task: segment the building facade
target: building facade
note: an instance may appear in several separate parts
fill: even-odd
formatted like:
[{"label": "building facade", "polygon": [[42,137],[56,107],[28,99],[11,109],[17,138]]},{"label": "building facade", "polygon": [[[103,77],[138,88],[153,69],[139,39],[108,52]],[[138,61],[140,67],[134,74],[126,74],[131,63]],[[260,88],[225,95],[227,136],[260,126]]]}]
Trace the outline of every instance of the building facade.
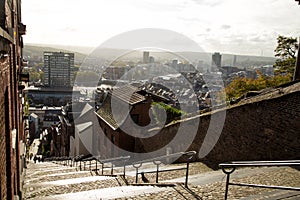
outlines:
[{"label": "building facade", "polygon": [[144,51],[146,52],[143,52],[143,63],[149,63],[149,57],[150,53],[148,51]]},{"label": "building facade", "polygon": [[212,67],[213,69],[218,68],[222,67],[221,66],[222,55],[218,52],[217,52],[213,54],[212,57]]},{"label": "building facade", "polygon": [[74,81],[74,53],[54,52],[44,52],[44,85],[48,87],[73,87]]},{"label": "building facade", "polygon": [[28,75],[23,73],[22,69],[25,62],[22,58],[22,53],[23,41],[22,37],[26,32],[26,27],[21,20],[21,0],[1,0],[0,3],[0,86],[0,164],[0,200],[22,199],[22,187],[21,182],[25,156],[25,143],[26,139],[24,134],[25,126],[23,114],[23,108],[24,96],[23,91],[24,87],[22,81],[28,81]]},{"label": "building facade", "polygon": [[[151,120],[149,115],[149,111],[151,107],[152,100],[151,96],[147,93],[131,85],[125,85],[114,89],[112,93],[111,90],[107,95],[99,109],[96,112],[99,124],[97,133],[99,138],[97,140],[100,144],[93,144],[100,149],[98,149],[99,155],[103,158],[111,158],[121,156],[126,151],[130,152],[134,152],[135,146],[135,141],[136,137],[128,134],[123,130],[129,130],[137,134],[143,134],[141,129],[137,127],[143,127],[150,124]],[[129,112],[125,116],[121,110],[129,106],[130,108]],[[113,113],[112,107],[116,110],[120,110],[120,113]]]}]

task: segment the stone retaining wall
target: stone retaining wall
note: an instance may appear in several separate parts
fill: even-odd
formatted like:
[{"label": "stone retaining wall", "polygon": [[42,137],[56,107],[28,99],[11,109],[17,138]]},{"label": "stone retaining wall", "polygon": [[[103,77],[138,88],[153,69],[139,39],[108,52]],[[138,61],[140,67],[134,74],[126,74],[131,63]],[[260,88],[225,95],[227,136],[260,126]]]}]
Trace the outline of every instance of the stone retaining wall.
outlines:
[{"label": "stone retaining wall", "polygon": [[[300,91],[296,91],[276,98],[263,100],[229,108],[226,111],[226,120],[220,138],[210,153],[202,159],[197,158],[198,161],[202,161],[215,169],[220,162],[243,160],[273,160],[296,159],[300,159]],[[167,146],[168,142],[176,135],[180,122],[171,125],[164,127],[159,134],[149,138],[143,139],[139,139],[136,143],[136,150],[141,151],[152,151]],[[199,121],[199,127],[195,138],[189,150],[194,150],[198,152],[202,144],[210,122],[211,114],[204,114],[195,119],[186,120],[182,123],[187,126],[186,134],[189,134],[189,125]],[[221,112],[217,112],[213,114],[216,117],[221,116]]]}]

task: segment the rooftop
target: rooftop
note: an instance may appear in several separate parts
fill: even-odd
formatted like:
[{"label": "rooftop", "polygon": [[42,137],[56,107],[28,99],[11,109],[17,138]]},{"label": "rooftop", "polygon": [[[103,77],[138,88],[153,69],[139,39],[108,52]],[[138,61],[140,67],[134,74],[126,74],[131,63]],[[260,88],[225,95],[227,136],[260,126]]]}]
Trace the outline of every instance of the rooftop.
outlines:
[{"label": "rooftop", "polygon": [[108,125],[114,130],[118,129],[119,126],[114,117],[112,113],[111,106],[111,97],[109,94],[101,106],[97,111],[96,113],[98,117],[99,117]]},{"label": "rooftop", "polygon": [[112,112],[112,102],[114,105],[114,111],[129,108],[130,111],[133,106],[134,105],[140,103],[146,100],[145,96],[142,95],[138,93],[139,89],[133,86],[129,85],[125,85],[125,86],[118,88],[115,89],[111,92],[109,94],[106,98],[101,106],[97,111],[96,113],[98,117],[99,117],[106,123],[114,130],[115,130],[119,127],[120,123],[124,122],[128,115],[126,116],[120,115],[122,114],[115,116]]},{"label": "rooftop", "polygon": [[112,96],[113,97],[117,98],[131,105],[133,105],[141,102],[146,100],[145,96],[142,95],[138,93],[139,89],[131,85],[128,84],[126,85],[115,89],[111,92],[110,92]]}]

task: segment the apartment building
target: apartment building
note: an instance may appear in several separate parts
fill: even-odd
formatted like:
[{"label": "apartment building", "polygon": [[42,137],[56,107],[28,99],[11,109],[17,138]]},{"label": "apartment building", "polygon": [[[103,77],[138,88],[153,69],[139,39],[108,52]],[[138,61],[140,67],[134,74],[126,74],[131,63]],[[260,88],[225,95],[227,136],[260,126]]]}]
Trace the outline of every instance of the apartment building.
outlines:
[{"label": "apartment building", "polygon": [[44,52],[44,85],[48,87],[73,87],[74,81],[74,53],[54,52]]}]

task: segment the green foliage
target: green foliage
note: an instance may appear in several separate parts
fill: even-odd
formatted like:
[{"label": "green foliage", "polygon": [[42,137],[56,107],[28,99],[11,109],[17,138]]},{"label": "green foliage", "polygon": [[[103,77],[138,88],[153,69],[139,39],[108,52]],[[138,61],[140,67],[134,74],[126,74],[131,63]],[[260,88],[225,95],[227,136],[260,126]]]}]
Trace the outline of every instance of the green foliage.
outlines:
[{"label": "green foliage", "polygon": [[258,91],[269,87],[273,87],[289,82],[291,79],[291,77],[287,75],[283,76],[284,75],[279,75],[271,77],[264,76],[262,73],[258,72],[259,76],[259,78],[255,79],[247,78],[243,78],[239,77],[235,79],[225,88],[226,96],[226,100],[229,101],[236,99],[240,97],[250,91]]},{"label": "green foliage", "polygon": [[287,75],[291,77],[292,77],[295,69],[296,59],[291,57],[290,58],[282,59],[278,59],[275,63],[274,65],[275,69],[275,74],[278,75]]},{"label": "green foliage", "polygon": [[294,72],[296,60],[296,52],[298,48],[298,45],[297,38],[288,37],[282,36],[278,36],[277,40],[277,44],[278,44],[275,50],[274,49],[275,55],[278,59],[274,65],[275,69],[275,74],[280,75],[278,74],[285,75],[292,77],[292,76]]},{"label": "green foliage", "polygon": [[274,87],[291,81],[293,76],[296,60],[296,52],[298,48],[298,44],[296,38],[282,36],[278,36],[277,41],[278,45],[274,51],[275,55],[278,59],[274,64],[275,70],[275,76],[269,77],[264,76],[261,72],[257,72],[259,76],[257,79],[245,78],[237,78],[232,81],[225,89],[226,95],[226,100],[229,101],[240,97],[250,91],[258,91],[270,87]]},{"label": "green foliage", "polygon": [[43,81],[44,77],[44,72],[40,71],[42,72],[32,71],[31,71],[30,70],[29,75],[30,82],[36,82],[40,80]]},{"label": "green foliage", "polygon": [[153,109],[153,113],[157,121],[162,122],[163,118],[163,115],[160,113],[164,110],[167,116],[166,123],[167,124],[177,119],[183,115],[187,114],[183,111],[173,107],[162,102],[154,102],[152,103]]},{"label": "green foliage", "polygon": [[273,51],[276,53],[275,56],[281,59],[294,58],[296,58],[296,52],[298,48],[297,38],[287,37],[279,35],[277,39],[277,44],[278,44],[275,50]]}]

